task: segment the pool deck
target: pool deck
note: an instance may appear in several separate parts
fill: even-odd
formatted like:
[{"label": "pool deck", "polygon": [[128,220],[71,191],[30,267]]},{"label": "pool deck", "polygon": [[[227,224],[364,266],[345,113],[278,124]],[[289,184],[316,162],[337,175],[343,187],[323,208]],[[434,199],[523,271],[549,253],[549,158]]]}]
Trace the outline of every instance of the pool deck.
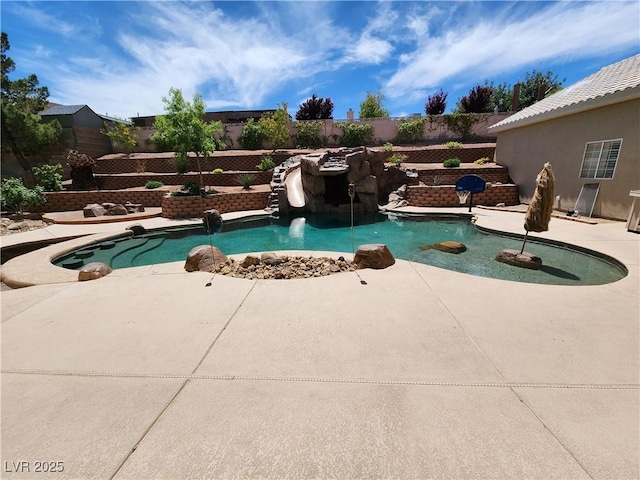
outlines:
[{"label": "pool deck", "polygon": [[[640,473],[640,235],[627,232],[623,222],[603,222],[593,225],[553,218],[549,231],[534,236],[568,242],[613,256],[628,266],[629,276],[613,284],[575,287],[518,283],[473,276],[400,260],[386,270],[366,270],[310,279],[286,280],[246,280],[183,270],[182,262],[119,270],[100,280],[81,283],[54,278],[40,285],[1,292],[2,316],[2,478],[292,478],[429,478],[638,479]],[[87,234],[114,235],[128,224],[52,225],[44,229],[2,237],[2,245]],[[48,274],[37,251],[2,265],[2,277],[20,282]],[[473,208],[479,226],[523,234],[523,213]],[[36,462],[62,462],[62,473],[36,474]],[[181,223],[156,217],[138,222],[150,228]],[[445,210],[464,213],[466,208]]]}]

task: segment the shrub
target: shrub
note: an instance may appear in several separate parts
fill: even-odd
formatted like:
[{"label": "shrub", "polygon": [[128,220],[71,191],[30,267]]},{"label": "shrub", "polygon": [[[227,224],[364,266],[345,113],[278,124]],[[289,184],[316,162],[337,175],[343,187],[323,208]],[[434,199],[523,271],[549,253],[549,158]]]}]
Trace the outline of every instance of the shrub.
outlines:
[{"label": "shrub", "polygon": [[478,164],[481,165],[486,163],[490,163],[492,161],[488,158],[490,157],[483,157],[474,161],[474,164]]},{"label": "shrub", "polygon": [[161,187],[164,186],[163,182],[159,181],[152,180],[145,182],[145,188],[148,189],[156,189]]},{"label": "shrub", "polygon": [[321,121],[297,121],[295,124],[296,132],[294,137],[297,148],[316,148],[322,146],[324,142],[320,134],[320,130],[323,124]]},{"label": "shrub", "polygon": [[397,126],[397,140],[401,143],[416,143],[423,140],[425,120],[424,118],[419,118],[415,120],[402,122]]},{"label": "shrub", "polygon": [[382,149],[385,152],[392,152],[393,148],[393,144],[391,142],[387,142],[383,144]]},{"label": "shrub", "polygon": [[435,175],[433,181],[433,186],[436,186],[441,185],[442,181],[442,176],[440,175]]},{"label": "shrub", "polygon": [[373,126],[369,124],[346,122],[341,122],[336,125],[343,130],[343,134],[340,138],[340,141],[343,146],[350,147],[355,147],[365,145],[373,141]]},{"label": "shrub", "polygon": [[450,141],[446,143],[445,142],[445,146],[450,149],[461,148],[463,147],[463,144],[460,142],[454,141]]},{"label": "shrub", "polygon": [[8,178],[2,182],[0,189],[0,203],[2,207],[13,211],[18,214],[22,214],[25,208],[38,206],[46,202],[46,198],[44,195],[44,190],[41,186],[37,186],[33,189],[26,188],[20,178]]},{"label": "shrub", "polygon": [[259,124],[255,123],[253,118],[251,118],[246,122],[238,139],[238,141],[243,148],[251,150],[254,150],[262,148],[262,142],[266,139],[266,135],[262,128]]},{"label": "shrub", "polygon": [[184,186],[180,189],[188,195],[193,196],[200,195],[200,187],[196,182],[192,181],[188,181],[183,185]]},{"label": "shrub", "polygon": [[219,168],[217,168],[213,170],[214,175],[215,174],[218,174],[223,173],[223,169]]},{"label": "shrub", "polygon": [[448,159],[443,162],[443,166],[449,168],[455,167],[459,167],[460,163],[460,159],[456,158],[452,158]]},{"label": "shrub", "polygon": [[398,153],[394,153],[388,160],[388,162],[393,164],[399,166],[404,162],[405,162],[408,157],[406,155]]},{"label": "shrub", "polygon": [[238,180],[240,184],[243,188],[245,190],[250,190],[250,188],[255,179],[255,176],[250,174],[242,174],[238,176]]},{"label": "shrub", "polygon": [[263,114],[258,123],[265,136],[271,143],[271,145],[274,150],[285,146],[290,137],[288,126],[290,118],[287,112],[287,103],[283,103],[272,113]]},{"label": "shrub", "polygon": [[63,190],[62,181],[62,175],[63,167],[59,163],[55,165],[46,164],[32,169],[37,185],[41,186],[46,191],[59,191]]},{"label": "shrub", "polygon": [[461,98],[459,103],[463,113],[476,113],[491,112],[491,97],[494,90],[488,86],[478,85],[470,90],[469,95]]},{"label": "shrub", "polygon": [[188,170],[188,155],[183,152],[176,152],[173,160],[175,168],[178,173],[186,173]]},{"label": "shrub", "polygon": [[265,171],[273,169],[275,166],[275,164],[272,159],[271,156],[263,156],[261,157],[261,161],[256,167],[257,169],[261,171]]}]

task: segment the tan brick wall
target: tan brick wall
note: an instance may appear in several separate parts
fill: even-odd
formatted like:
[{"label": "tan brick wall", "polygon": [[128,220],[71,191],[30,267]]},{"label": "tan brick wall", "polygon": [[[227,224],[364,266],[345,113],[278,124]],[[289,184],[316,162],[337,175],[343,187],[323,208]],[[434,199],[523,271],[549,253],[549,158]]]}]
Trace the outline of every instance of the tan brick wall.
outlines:
[{"label": "tan brick wall", "polygon": [[[460,206],[459,199],[455,191],[455,186],[451,185],[431,186],[419,185],[421,186],[409,186],[407,192],[408,201],[411,206],[428,207],[453,207]],[[484,192],[474,195],[473,202],[474,205],[494,206],[501,202],[507,205],[514,205],[519,204],[518,190],[516,185],[510,184],[503,184],[501,185],[493,185],[487,188]]]},{"label": "tan brick wall", "polygon": [[406,163],[441,163],[450,158],[456,158],[460,159],[461,163],[472,163],[480,158],[487,157],[493,161],[495,150],[495,144],[491,143],[489,144],[473,144],[465,145],[461,148],[450,149],[439,145],[418,150],[414,149],[404,149],[401,147],[394,147],[393,153],[400,153],[407,156]]},{"label": "tan brick wall", "polygon": [[258,210],[265,209],[270,192],[226,193],[217,194],[203,198],[198,196],[188,197],[177,197],[165,196],[162,200],[162,216],[169,218],[184,218],[201,217],[204,210],[215,209],[223,213],[247,210]]},{"label": "tan brick wall", "polygon": [[[199,173],[178,174],[174,173],[144,173],[138,174],[130,173],[122,175],[95,175],[99,189],[122,189],[139,187],[143,187],[147,182],[152,180],[159,181],[166,185],[184,185],[187,181],[192,181],[199,184]],[[205,186],[240,186],[239,175],[244,174],[249,174],[254,176],[253,185],[265,185],[270,183],[273,173],[272,171],[257,171],[239,172],[225,172],[217,174],[209,173],[203,173],[203,182]]]},{"label": "tan brick wall", "polygon": [[478,175],[487,182],[492,182],[509,183],[509,176],[507,168],[500,166],[485,167],[481,169],[470,166],[433,170],[418,170],[418,177],[420,181],[427,185],[433,185],[435,181],[434,177],[438,176],[439,185],[455,185],[456,181],[463,176],[468,175]]},{"label": "tan brick wall", "polygon": [[100,203],[109,202],[123,204],[128,202],[141,204],[147,207],[158,207],[162,205],[162,198],[167,192],[150,190],[132,191],[115,190],[115,191],[102,190],[100,191],[90,191],[50,192],[45,194],[47,202],[38,209],[33,211],[44,212],[68,211],[81,210],[89,203]]}]

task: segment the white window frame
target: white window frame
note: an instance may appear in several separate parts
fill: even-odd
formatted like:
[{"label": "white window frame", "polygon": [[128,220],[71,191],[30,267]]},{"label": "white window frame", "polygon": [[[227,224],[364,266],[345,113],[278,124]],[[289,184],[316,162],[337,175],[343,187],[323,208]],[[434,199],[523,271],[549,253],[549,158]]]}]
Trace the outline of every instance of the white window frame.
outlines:
[{"label": "white window frame", "polygon": [[[610,180],[614,178],[617,165],[622,147],[623,139],[619,138],[617,139],[612,139],[599,141],[587,142],[584,151],[579,175],[580,179]],[[617,154],[615,159],[609,158],[603,158],[603,153],[605,144],[614,144],[618,142]],[[587,159],[587,153],[589,150],[590,145],[599,145],[599,150],[597,159],[594,157]],[[607,171],[606,164],[613,162],[613,168],[610,176],[604,176]],[[585,173],[585,162],[593,162],[595,159],[595,165],[587,165],[587,169]]]}]

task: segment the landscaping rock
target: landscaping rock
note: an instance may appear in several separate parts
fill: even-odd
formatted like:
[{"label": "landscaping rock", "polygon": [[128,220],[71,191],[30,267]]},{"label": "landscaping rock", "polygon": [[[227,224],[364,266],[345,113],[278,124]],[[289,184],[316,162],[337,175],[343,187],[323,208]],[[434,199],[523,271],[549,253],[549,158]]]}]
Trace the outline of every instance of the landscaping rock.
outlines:
[{"label": "landscaping rock", "polygon": [[130,230],[135,235],[141,235],[145,233],[146,233],[146,229],[140,224],[138,222],[127,227],[126,226],[126,230]]},{"label": "landscaping rock", "polygon": [[219,211],[215,209],[211,209],[203,212],[203,222],[205,229],[207,233],[218,232],[221,230],[223,223],[223,219]]},{"label": "landscaping rock", "polygon": [[271,252],[266,252],[262,254],[260,259],[263,264],[267,265],[275,265],[280,264],[282,260],[275,253]]},{"label": "landscaping rock", "polygon": [[358,269],[368,268],[379,269],[387,268],[395,263],[395,259],[385,244],[365,244],[359,246],[354,257],[354,262]]},{"label": "landscaping rock", "polygon": [[540,269],[542,266],[542,259],[539,257],[527,252],[520,253],[520,250],[506,249],[498,253],[495,259],[496,261],[528,269]]},{"label": "landscaping rock", "polygon": [[6,228],[11,231],[20,230],[28,228],[28,224],[25,222],[18,222],[20,223],[15,223],[11,224]]},{"label": "landscaping rock", "polygon": [[124,205],[120,204],[115,204],[115,205],[107,209],[107,215],[127,215],[128,211]]},{"label": "landscaping rock", "polygon": [[86,205],[83,209],[83,215],[85,218],[90,217],[97,217],[106,215],[107,211],[104,207],[99,204],[95,203]]},{"label": "landscaping rock", "polygon": [[228,260],[226,256],[218,248],[208,245],[201,245],[193,248],[189,253],[184,267],[186,271],[190,272],[194,271],[215,272],[217,267]]},{"label": "landscaping rock", "polygon": [[257,265],[260,263],[260,258],[256,257],[257,256],[247,255],[241,264],[243,268],[246,268]]},{"label": "landscaping rock", "polygon": [[248,256],[241,262],[230,259],[217,267],[216,272],[223,275],[247,279],[281,279],[314,278],[344,272],[353,271],[357,268],[354,263],[348,262],[342,257],[336,259],[324,257],[316,258],[312,257],[278,256],[273,253],[266,253],[266,258],[271,264],[266,263],[253,256]]},{"label": "landscaping rock", "polygon": [[99,262],[91,262],[83,267],[78,273],[78,281],[85,281],[97,279],[101,278],[109,274],[113,271],[111,267],[105,263]]}]

